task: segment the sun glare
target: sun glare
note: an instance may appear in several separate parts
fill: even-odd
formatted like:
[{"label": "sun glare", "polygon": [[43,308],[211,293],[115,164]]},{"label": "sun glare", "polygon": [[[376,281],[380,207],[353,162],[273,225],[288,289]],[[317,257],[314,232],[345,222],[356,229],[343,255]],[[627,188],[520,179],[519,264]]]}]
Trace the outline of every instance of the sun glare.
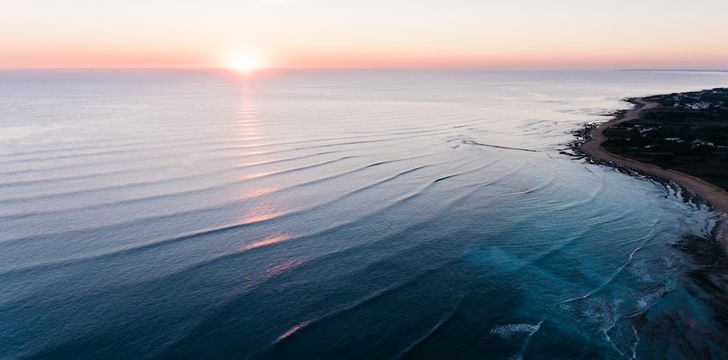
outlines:
[{"label": "sun glare", "polygon": [[232,69],[240,72],[247,73],[255,71],[261,68],[261,62],[259,57],[254,54],[250,53],[241,53],[232,57],[228,65]]}]

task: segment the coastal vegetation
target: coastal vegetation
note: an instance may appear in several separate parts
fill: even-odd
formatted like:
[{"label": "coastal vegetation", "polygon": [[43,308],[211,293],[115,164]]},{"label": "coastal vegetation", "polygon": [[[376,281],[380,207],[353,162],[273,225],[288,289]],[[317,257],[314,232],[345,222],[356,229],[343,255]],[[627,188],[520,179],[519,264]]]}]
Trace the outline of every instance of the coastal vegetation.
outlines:
[{"label": "coastal vegetation", "polygon": [[680,171],[700,178],[728,191],[728,87],[695,92],[661,95],[642,98],[646,102],[657,103],[655,107],[642,111],[637,119],[620,123],[605,129],[604,134],[608,140],[602,145],[609,152],[642,162]]}]

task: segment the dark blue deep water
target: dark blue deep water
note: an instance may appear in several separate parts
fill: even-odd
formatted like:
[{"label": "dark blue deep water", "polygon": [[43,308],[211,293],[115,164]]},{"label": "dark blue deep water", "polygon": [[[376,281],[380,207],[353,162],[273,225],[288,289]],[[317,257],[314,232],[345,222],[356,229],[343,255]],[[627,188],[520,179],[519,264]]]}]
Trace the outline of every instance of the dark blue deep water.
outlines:
[{"label": "dark blue deep water", "polygon": [[628,107],[620,98],[727,85],[728,74],[661,72],[484,72],[362,71],[280,72],[241,76],[224,72],[82,71],[36,72],[0,72],[0,359],[317,359],[664,358],[687,359],[728,357],[725,314],[719,311],[712,292],[695,279],[702,267],[687,248],[707,244],[718,215],[677,189],[561,154],[573,131],[585,122],[606,120],[605,113]]}]

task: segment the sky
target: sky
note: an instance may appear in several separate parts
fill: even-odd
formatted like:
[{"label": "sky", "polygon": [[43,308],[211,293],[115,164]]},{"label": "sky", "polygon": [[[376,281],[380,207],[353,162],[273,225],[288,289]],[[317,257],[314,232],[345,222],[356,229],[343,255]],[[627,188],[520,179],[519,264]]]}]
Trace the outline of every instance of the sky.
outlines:
[{"label": "sky", "polygon": [[239,53],[255,54],[266,68],[458,68],[509,69],[728,68],[728,0],[604,0],[287,0],[0,0],[0,68],[175,68],[224,67]]}]

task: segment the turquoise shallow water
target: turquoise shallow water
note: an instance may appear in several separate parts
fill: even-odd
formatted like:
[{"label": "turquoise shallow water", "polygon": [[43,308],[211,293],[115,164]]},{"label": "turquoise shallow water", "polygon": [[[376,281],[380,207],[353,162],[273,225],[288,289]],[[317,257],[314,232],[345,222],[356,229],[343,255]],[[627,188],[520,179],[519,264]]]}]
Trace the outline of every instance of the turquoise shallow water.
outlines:
[{"label": "turquoise shallow water", "polygon": [[0,359],[32,359],[461,358],[720,358],[727,354],[725,313],[700,280],[706,265],[688,249],[706,246],[717,215],[677,189],[559,154],[581,123],[606,120],[604,113],[627,107],[622,97],[725,86],[727,74],[663,72],[514,72],[336,71],[271,73],[245,77],[220,72],[64,71],[60,72],[0,72]]}]

